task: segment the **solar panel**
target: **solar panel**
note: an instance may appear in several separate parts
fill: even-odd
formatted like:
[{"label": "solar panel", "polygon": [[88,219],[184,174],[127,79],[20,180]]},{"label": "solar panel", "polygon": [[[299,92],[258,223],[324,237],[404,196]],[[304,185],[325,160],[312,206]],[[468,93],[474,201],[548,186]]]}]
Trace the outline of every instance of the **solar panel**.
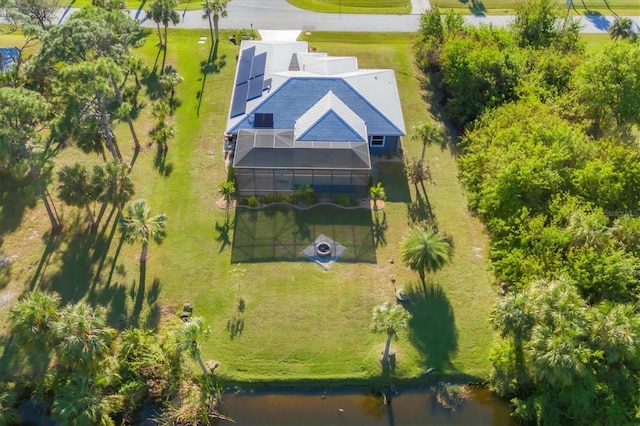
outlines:
[{"label": "solar panel", "polygon": [[246,58],[251,59],[254,57],[255,53],[255,46],[253,46],[249,48],[242,51],[241,56]]},{"label": "solar panel", "polygon": [[250,79],[252,62],[255,52],[255,47],[252,47],[243,51],[242,51],[238,66],[236,81],[236,86],[246,82]]},{"label": "solar panel", "polygon": [[251,69],[251,73],[250,77],[253,78],[265,74],[266,58],[267,53],[264,52],[260,54],[253,57],[252,62]]},{"label": "solar panel", "polygon": [[244,83],[248,81],[250,77],[251,65],[251,61],[244,58],[241,58],[239,62],[237,75],[236,82],[237,85]]},{"label": "solar panel", "polygon": [[249,81],[249,87],[248,91],[247,100],[251,100],[262,96],[263,89],[264,75],[261,75],[255,78],[254,78]]},{"label": "solar panel", "polygon": [[230,117],[234,117],[245,113],[247,100],[247,95],[249,84],[247,81],[236,86],[233,95],[231,109],[230,113]]},{"label": "solar panel", "polygon": [[274,125],[273,120],[273,113],[255,113],[254,118],[254,128],[273,128]]}]

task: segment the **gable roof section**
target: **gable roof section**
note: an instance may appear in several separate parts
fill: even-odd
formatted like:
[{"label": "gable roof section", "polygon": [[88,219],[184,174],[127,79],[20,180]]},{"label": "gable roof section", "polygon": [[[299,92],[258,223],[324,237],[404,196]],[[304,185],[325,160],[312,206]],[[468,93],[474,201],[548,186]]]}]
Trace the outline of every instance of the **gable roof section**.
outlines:
[{"label": "gable roof section", "polygon": [[233,167],[240,169],[244,168],[257,169],[281,169],[290,170],[294,169],[353,170],[370,170],[371,166],[368,142],[326,142],[294,141],[292,130],[256,129],[243,129],[238,132]]},{"label": "gable roof section", "polygon": [[295,122],[294,135],[296,140],[317,141],[340,141],[367,142],[367,130],[366,125],[362,119],[330,91],[308,110]]},{"label": "gable roof section", "polygon": [[266,97],[262,98],[260,103],[239,120],[229,131],[233,133],[241,129],[248,129],[253,127],[253,113],[274,113],[274,129],[294,129],[297,120],[316,103],[331,91],[351,110],[365,122],[368,135],[404,135],[404,124],[400,127],[390,120],[379,110],[342,78],[338,77],[325,77],[321,78],[307,77],[291,77]]},{"label": "gable roof section", "polygon": [[299,66],[298,70],[312,73],[320,75],[336,75],[350,72],[354,72],[358,70],[357,57],[337,57],[329,56],[325,53],[299,53],[297,56]]},{"label": "gable roof section", "polygon": [[394,71],[390,69],[380,69],[376,70],[368,70],[364,72],[355,73],[345,76],[345,80],[351,87],[365,98],[400,130],[403,136],[406,132],[401,103]]}]

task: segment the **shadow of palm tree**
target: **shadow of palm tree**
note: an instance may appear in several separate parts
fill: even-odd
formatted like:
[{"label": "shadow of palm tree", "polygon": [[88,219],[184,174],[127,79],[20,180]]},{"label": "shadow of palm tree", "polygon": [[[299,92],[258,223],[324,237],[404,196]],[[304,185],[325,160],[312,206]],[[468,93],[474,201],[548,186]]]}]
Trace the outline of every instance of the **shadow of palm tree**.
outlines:
[{"label": "shadow of palm tree", "polygon": [[479,0],[471,0],[471,4],[469,7],[470,12],[477,16],[485,16],[486,12],[486,8],[483,2]]},{"label": "shadow of palm tree", "polygon": [[398,161],[378,161],[374,167],[374,171],[377,180],[383,184],[387,197],[387,201],[392,202],[406,202],[410,201],[411,197],[406,175],[404,164]]},{"label": "shadow of palm tree", "polygon": [[154,169],[158,170],[159,175],[165,177],[169,177],[173,171],[173,165],[171,162],[167,163],[166,160],[168,149],[164,149],[157,147],[156,154],[154,158]]},{"label": "shadow of palm tree", "polygon": [[223,224],[219,224],[216,220],[215,228],[219,235],[216,237],[216,241],[220,243],[219,253],[223,251],[226,247],[231,245],[230,233],[233,223],[226,219]]},{"label": "shadow of palm tree", "polygon": [[416,200],[410,203],[407,203],[407,209],[408,221],[413,224],[420,223],[424,223],[432,226],[437,229],[437,225],[435,215],[434,215],[423,184],[424,197],[416,185]]},{"label": "shadow of palm tree", "polygon": [[66,244],[62,253],[56,253],[60,258],[61,268],[46,282],[41,282],[40,287],[44,290],[58,291],[64,303],[77,302],[90,292],[93,285],[100,281],[96,274],[97,266],[101,263],[101,259],[107,255],[111,242],[110,237],[103,234],[96,235],[88,231],[82,215],[79,214],[61,237],[62,242]]},{"label": "shadow of palm tree", "polygon": [[[381,215],[376,211],[373,224],[372,231],[374,239],[374,243],[376,247],[386,246],[387,244],[385,233],[388,228],[386,217],[386,214],[383,210]],[[382,219],[379,217],[382,216]]]},{"label": "shadow of palm tree", "polygon": [[198,91],[197,96],[198,100],[197,111],[197,116],[199,116],[200,108],[202,102],[203,94],[206,82],[207,76],[213,73],[220,73],[221,69],[226,65],[226,55],[222,55],[218,61],[217,55],[218,47],[218,41],[215,41],[212,45],[207,60],[200,63],[201,67],[202,79],[202,83],[200,91]]},{"label": "shadow of palm tree", "polygon": [[426,369],[433,368],[445,371],[454,369],[449,357],[456,352],[458,339],[453,309],[446,295],[440,286],[436,285],[424,286],[415,284],[409,287],[407,292],[411,301],[410,309],[413,315],[409,323],[409,337],[412,344],[424,355],[424,365]]}]

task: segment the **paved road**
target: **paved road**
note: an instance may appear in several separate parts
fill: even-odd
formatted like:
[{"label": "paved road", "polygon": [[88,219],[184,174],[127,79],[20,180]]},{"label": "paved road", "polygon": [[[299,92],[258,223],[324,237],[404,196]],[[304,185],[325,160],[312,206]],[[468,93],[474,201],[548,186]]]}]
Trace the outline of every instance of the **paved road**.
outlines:
[{"label": "paved road", "polygon": [[[314,12],[295,8],[284,0],[232,0],[228,6],[228,17],[220,19],[220,29],[245,29],[323,31],[415,32],[419,27],[419,13],[414,10],[412,14],[402,15],[335,14]],[[582,16],[581,20],[583,33],[606,33],[614,18],[610,16],[600,16],[586,17]],[[512,20],[514,16],[497,15],[465,16],[466,21],[472,25],[480,25],[507,26]],[[184,28],[208,28],[208,22],[201,17],[203,12],[197,10],[182,12],[182,21],[177,27]],[[144,26],[155,27],[155,23],[144,19],[145,15],[143,11],[131,10],[130,15],[142,20]],[[629,16],[634,22],[635,31],[640,33],[640,16]],[[413,0],[414,7],[419,7],[426,0]],[[73,13],[74,9],[70,9],[67,14]]]}]

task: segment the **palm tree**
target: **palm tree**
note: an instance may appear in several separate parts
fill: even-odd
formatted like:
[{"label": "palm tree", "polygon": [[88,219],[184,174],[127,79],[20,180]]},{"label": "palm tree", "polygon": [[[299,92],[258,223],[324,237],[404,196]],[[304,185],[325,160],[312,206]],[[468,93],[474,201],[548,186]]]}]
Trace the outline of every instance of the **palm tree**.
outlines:
[{"label": "palm tree", "polygon": [[157,144],[159,151],[167,153],[168,149],[168,140],[172,139],[175,135],[175,126],[171,123],[166,122],[170,112],[170,106],[166,101],[162,100],[154,104],[152,112],[152,116],[156,119],[156,124],[149,132],[149,134]]},{"label": "palm tree", "polygon": [[105,164],[103,167],[95,166],[94,169],[93,179],[103,182],[102,193],[98,196],[98,200],[104,203],[104,207],[108,203],[116,207],[120,216],[124,216],[122,210],[125,203],[129,201],[133,196],[135,192],[133,182],[130,176],[132,167],[128,164],[114,160]]},{"label": "palm tree", "polygon": [[618,38],[626,39],[634,36],[633,27],[633,22],[630,18],[624,17],[616,17],[616,18],[609,28],[609,33],[612,39],[617,41]]},{"label": "palm tree", "polygon": [[[91,205],[95,199],[95,188],[92,187],[92,182],[90,178],[88,169],[83,165],[79,163],[65,166],[58,172],[59,183],[58,188],[58,197],[68,205],[80,208],[85,208],[92,227],[95,226],[95,220]],[[98,185],[101,182],[97,181]]]},{"label": "palm tree", "polygon": [[573,238],[573,243],[577,245],[584,245],[596,248],[602,248],[610,240],[610,231],[608,227],[608,218],[600,211],[590,213],[576,212],[569,219],[568,229]]},{"label": "palm tree", "polygon": [[186,353],[190,358],[198,362],[205,376],[208,372],[201,358],[201,347],[200,340],[203,339],[205,340],[209,338],[210,332],[210,327],[204,325],[204,319],[201,317],[192,317],[187,321],[179,323],[174,334],[175,341],[174,339],[175,348],[182,354]]},{"label": "palm tree", "polygon": [[437,271],[446,265],[450,259],[451,247],[449,242],[439,234],[436,233],[431,226],[424,229],[416,229],[401,242],[401,252],[402,258],[406,265],[411,269],[418,272],[424,285],[425,283],[425,273]]},{"label": "palm tree", "polygon": [[20,424],[21,417],[17,409],[15,408],[16,404],[16,393],[14,389],[8,388],[7,384],[3,383],[0,383],[0,425],[15,425]]},{"label": "palm tree", "polygon": [[106,312],[104,308],[100,307],[93,309],[85,303],[69,304],[61,310],[59,318],[54,324],[54,331],[59,342],[56,347],[57,358],[62,364],[77,371],[92,371],[110,352],[115,335],[115,331],[106,325]]},{"label": "palm tree", "polygon": [[410,139],[421,142],[423,146],[421,158],[424,160],[425,153],[426,147],[431,145],[435,142],[442,141],[444,136],[441,127],[429,122],[425,122],[413,128],[413,133]]},{"label": "palm tree", "polygon": [[60,303],[60,296],[56,293],[41,292],[37,291],[28,294],[25,298],[19,301],[11,308],[9,317],[12,325],[11,331],[18,345],[29,349],[46,348],[50,347],[53,343],[53,327],[59,316],[58,311]]},{"label": "palm tree", "polygon": [[376,209],[378,199],[379,200],[386,200],[386,194],[384,189],[380,181],[376,185],[371,187],[369,191],[370,197],[372,198],[375,210],[377,211],[377,207]]},{"label": "palm tree", "polygon": [[163,92],[165,98],[167,93],[170,93],[169,104],[169,113],[172,113],[172,107],[175,94],[175,89],[179,83],[180,83],[184,80],[182,76],[179,75],[176,69],[169,65],[165,67],[164,72],[158,79]]},{"label": "palm tree", "polygon": [[397,337],[397,332],[407,326],[411,315],[400,305],[393,305],[387,302],[382,305],[375,307],[373,311],[373,316],[371,328],[374,332],[387,334],[387,340],[385,346],[382,362],[385,366],[389,361],[389,353],[391,340],[394,336]]},{"label": "palm tree", "polygon": [[640,328],[640,321],[635,313],[632,306],[621,304],[615,304],[611,302],[602,304],[599,308],[592,310],[593,314],[590,323],[593,324],[594,331],[593,335],[597,349],[602,350],[608,363],[614,363],[620,360],[627,361],[631,361],[637,359]]},{"label": "palm tree", "polygon": [[227,181],[221,184],[220,183],[219,191],[222,195],[225,201],[227,209],[227,219],[228,217],[228,210],[230,207],[230,203],[231,197],[235,192],[235,186],[233,181]]},{"label": "palm tree", "polygon": [[[180,22],[180,16],[175,10],[178,5],[178,0],[154,0],[150,5],[149,9],[146,11],[147,15],[147,19],[153,20],[157,25],[157,29],[161,48],[166,50],[167,44],[167,34],[168,26],[170,22],[176,25]],[[162,23],[164,28],[164,39],[160,32],[160,23]]]},{"label": "palm tree", "polygon": [[534,308],[527,292],[510,292],[501,299],[493,310],[490,318],[494,326],[500,333],[503,338],[513,337],[516,364],[518,384],[522,384],[526,379],[526,368],[524,354],[524,343],[529,340],[532,328],[535,320],[533,310]]},{"label": "palm tree", "polygon": [[151,211],[146,201],[142,199],[136,201],[128,207],[128,216],[123,218],[121,225],[121,230],[123,234],[123,238],[130,243],[133,244],[139,240],[142,244],[142,249],[140,259],[142,266],[146,263],[149,242],[153,240],[160,245],[166,235],[166,221],[167,217],[164,213],[155,216],[151,216]]},{"label": "palm tree", "polygon": [[545,383],[554,386],[571,386],[576,380],[588,373],[591,351],[588,347],[587,340],[592,333],[586,316],[587,306],[574,285],[563,279],[552,281],[541,280],[532,284],[529,290],[531,304],[535,317],[530,339],[526,347],[534,376],[539,383]]},{"label": "palm tree", "polygon": [[123,397],[118,395],[104,395],[103,390],[96,384],[92,378],[84,374],[73,374],[67,383],[58,389],[55,395],[51,410],[54,417],[62,424],[72,426],[83,426],[88,425],[111,426],[116,424],[110,415],[123,407]]},{"label": "palm tree", "polygon": [[211,36],[215,38],[215,43],[218,43],[219,39],[219,17],[228,17],[227,7],[227,3],[231,0],[205,0],[206,2],[204,6],[203,6],[205,14],[204,16],[209,19],[210,30],[212,24],[214,29]]}]

